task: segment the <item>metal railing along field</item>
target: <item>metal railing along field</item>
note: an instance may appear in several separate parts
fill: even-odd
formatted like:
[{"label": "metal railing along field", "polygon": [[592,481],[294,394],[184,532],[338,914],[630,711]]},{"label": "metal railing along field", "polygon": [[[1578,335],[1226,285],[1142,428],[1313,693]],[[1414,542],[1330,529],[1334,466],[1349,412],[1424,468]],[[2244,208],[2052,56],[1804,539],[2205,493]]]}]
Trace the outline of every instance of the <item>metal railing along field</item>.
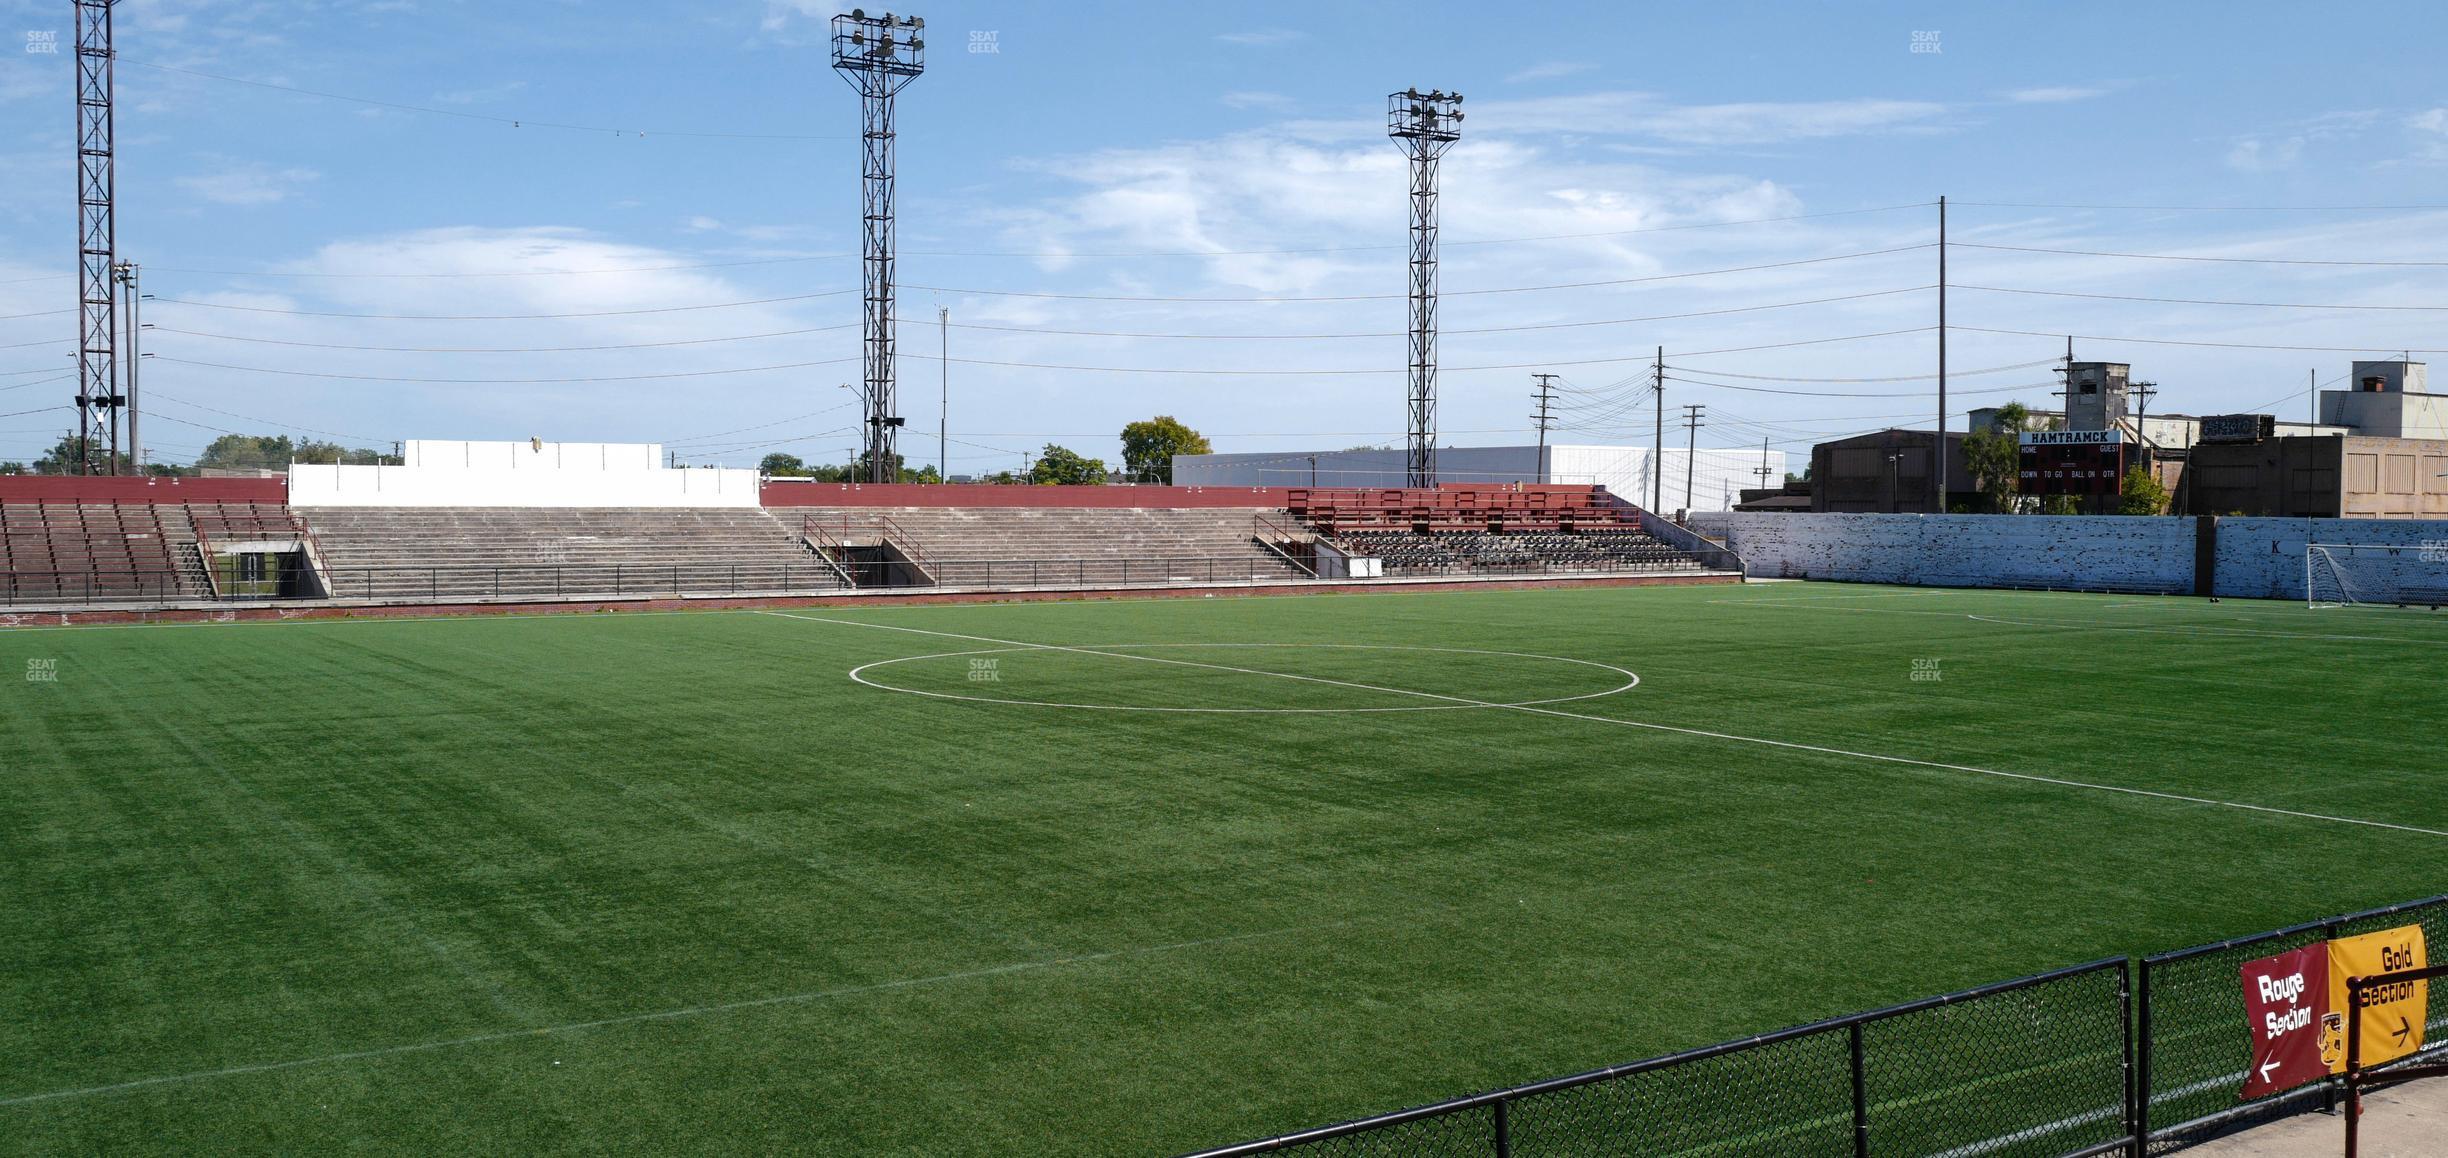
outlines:
[{"label": "metal railing along field", "polygon": [[183,598],[177,569],[91,568],[78,571],[22,571],[0,572],[0,605],[43,605],[77,603],[164,602]]},{"label": "metal railing along field", "polygon": [[[2448,895],[2350,914],[2147,957],[2140,962],[2137,1013],[2143,1031],[2138,1042],[2139,1085],[2147,1092],[2145,1129],[2154,1149],[2174,1148],[2236,1125],[2334,1104],[2339,1092],[2335,1082],[2315,1083],[2246,1103],[2235,1096],[2251,1058],[2245,1037],[2238,1029],[2247,1019],[2239,979],[2242,964],[2314,943],[2410,924],[2423,926],[2430,946],[2448,946]],[[2448,1042],[2439,1041],[2439,1031],[2448,1030],[2448,1001],[2433,1004],[2428,1024],[2431,1047],[2415,1057],[2448,1055]]]},{"label": "metal railing along field", "polygon": [[[1904,1005],[1333,1125],[1198,1152],[1189,1158],[1232,1158],[1277,1152],[1397,1158],[1499,1158],[1607,1154],[1823,1154],[2057,1158],[2118,1153],[2139,1156],[2189,1145],[2228,1130],[2339,1101],[2336,1077],[2252,1101],[2240,1100],[2253,1039],[2241,988],[2245,962],[2326,940],[2420,924],[2430,945],[2448,944],[2448,895],[2349,914],[2131,961],[2118,957]],[[2366,1084],[2397,1070],[2448,1061],[2448,1002],[2434,1002],[2424,1013],[2426,1047],[2371,1071]]]},{"label": "metal railing along field", "polygon": [[1871,1154],[2039,1156],[2104,1154],[2128,1149],[2128,961],[2112,959],[1740,1040],[1303,1132],[1200,1152],[1195,1158],[1230,1158],[1287,1151],[1324,1155],[1477,1156],[1614,1154]]}]

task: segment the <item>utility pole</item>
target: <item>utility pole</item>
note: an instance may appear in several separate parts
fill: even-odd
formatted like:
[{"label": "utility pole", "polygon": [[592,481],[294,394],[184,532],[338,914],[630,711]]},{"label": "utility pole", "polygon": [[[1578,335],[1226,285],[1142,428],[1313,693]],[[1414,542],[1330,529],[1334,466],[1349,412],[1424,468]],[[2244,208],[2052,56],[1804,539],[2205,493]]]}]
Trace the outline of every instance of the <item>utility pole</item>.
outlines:
[{"label": "utility pole", "polygon": [[1947,439],[1949,424],[1947,401],[1947,199],[1943,194],[1938,201],[1938,262],[1937,381],[1938,424],[1935,442],[1935,511],[1940,514],[1946,513],[1948,492]]},{"label": "utility pole", "polygon": [[1537,390],[1534,397],[1538,410],[1532,417],[1538,433],[1538,449],[1535,466],[1539,482],[1544,484],[1552,481],[1546,458],[1546,440],[1552,421],[1552,406],[1554,399],[1552,383],[1556,375],[1549,373],[1536,373],[1531,376],[1537,381]]},{"label": "utility pole", "polygon": [[894,187],[894,96],[923,70],[923,20],[917,17],[869,16],[858,10],[831,18],[832,64],[859,92],[862,99],[862,271],[863,275],[867,482],[898,482],[897,430],[906,422],[896,411],[894,341]]},{"label": "utility pole", "polygon": [[939,306],[939,369],[940,373],[938,481],[948,483],[948,308]]},{"label": "utility pole", "polygon": [[1656,426],[1653,444],[1651,512],[1656,513],[1662,509],[1663,437],[1663,399],[1664,393],[1663,350],[1662,345],[1657,348],[1653,372],[1653,396]]},{"label": "utility pole", "polygon": [[1704,404],[1688,404],[1683,407],[1685,412],[1684,419],[1687,430],[1686,499],[1684,510],[1687,519],[1692,502],[1694,473],[1696,462],[1696,431],[1702,424],[1705,408]]},{"label": "utility pole", "polygon": [[125,325],[124,331],[126,356],[124,367],[127,426],[126,455],[130,473],[141,474],[144,459],[140,433],[139,381],[142,355],[140,351],[140,310],[139,267],[136,263],[123,261],[114,265],[114,278],[120,287]]},{"label": "utility pole", "polygon": [[[78,474],[117,473],[116,409],[121,401],[116,353],[115,266],[115,174],[112,16],[114,0],[76,0],[76,75],[80,349],[78,390],[75,400],[79,413]],[[97,441],[107,433],[112,445],[105,459],[97,456]]]},{"label": "utility pole", "polygon": [[2317,395],[2318,391],[2318,368],[2312,368],[2308,373],[2307,403],[2309,412],[2309,422],[2316,427],[2319,422]]},{"label": "utility pole", "polygon": [[1410,159],[1410,292],[1407,487],[1435,487],[1437,288],[1437,179],[1439,159],[1459,137],[1462,95],[1434,90],[1424,94],[1414,89],[1389,95],[1388,132]]},{"label": "utility pole", "polygon": [[1770,485],[1769,480],[1773,471],[1769,465],[1770,441],[1764,436],[1762,448],[1762,459],[1760,467],[1755,468],[1754,472],[1761,481],[1761,488],[1765,489]]}]

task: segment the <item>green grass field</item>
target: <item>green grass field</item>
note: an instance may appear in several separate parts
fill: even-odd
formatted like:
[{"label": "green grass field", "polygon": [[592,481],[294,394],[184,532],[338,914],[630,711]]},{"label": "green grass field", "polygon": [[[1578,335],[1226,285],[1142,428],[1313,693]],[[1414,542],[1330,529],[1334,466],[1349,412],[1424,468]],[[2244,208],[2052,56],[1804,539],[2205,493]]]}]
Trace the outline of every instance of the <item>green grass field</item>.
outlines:
[{"label": "green grass field", "polygon": [[2432,893],[2448,885],[2448,621],[2434,615],[2195,600],[1777,585],[0,631],[0,885],[0,1147],[21,1151],[780,1150],[869,1154],[1144,1154],[1182,1151],[1678,1049],[2122,952],[2156,951]]}]

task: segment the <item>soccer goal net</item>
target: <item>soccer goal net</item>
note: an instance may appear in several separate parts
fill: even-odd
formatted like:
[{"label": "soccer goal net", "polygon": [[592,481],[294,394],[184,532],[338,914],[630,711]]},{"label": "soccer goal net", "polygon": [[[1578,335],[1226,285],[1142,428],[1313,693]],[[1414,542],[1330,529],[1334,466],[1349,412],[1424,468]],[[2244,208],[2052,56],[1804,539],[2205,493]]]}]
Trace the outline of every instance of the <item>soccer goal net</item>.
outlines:
[{"label": "soccer goal net", "polygon": [[2448,541],[2415,545],[2313,544],[2306,547],[2306,593],[2309,606],[2315,609],[2363,606],[2440,608],[2448,605]]}]

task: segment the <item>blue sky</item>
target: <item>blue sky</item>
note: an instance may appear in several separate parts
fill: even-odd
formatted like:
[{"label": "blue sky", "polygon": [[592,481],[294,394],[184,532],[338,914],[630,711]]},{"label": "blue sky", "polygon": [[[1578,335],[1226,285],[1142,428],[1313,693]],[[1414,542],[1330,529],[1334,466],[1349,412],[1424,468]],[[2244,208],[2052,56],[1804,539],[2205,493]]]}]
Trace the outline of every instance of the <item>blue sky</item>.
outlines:
[{"label": "blue sky", "polygon": [[[2448,264],[2448,98],[2435,5],[1757,5],[1138,4],[928,5],[929,69],[900,100],[904,452],[934,459],[938,305],[951,311],[952,470],[999,470],[1048,440],[1112,459],[1123,422],[1169,412],[1214,435],[1219,450],[1315,449],[1399,439],[1403,421],[1404,161],[1383,135],[1384,94],[1414,84],[1466,93],[1464,139],[1445,161],[1442,426],[1453,445],[1526,441],[1530,372],[1552,367],[1572,389],[1558,441],[1646,441],[1650,415],[1630,379],[1661,343],[1673,368],[1668,404],[1707,403],[1705,442],[1802,448],[1815,437],[1930,420],[1937,196],[1951,196],[1951,282],[1949,345],[1958,405],[2047,400],[2047,360],[2076,332],[2079,357],[2129,361],[2162,389],[2155,411],[2302,410],[2307,371],[2336,378],[2359,351],[2447,345],[2448,300],[2448,267],[2147,260],[2031,250]],[[826,461],[848,455],[856,346],[857,102],[827,63],[819,0],[492,4],[419,0],[121,0],[119,249],[144,266],[154,456],[183,460],[222,429],[344,435],[355,445],[418,437],[655,440],[738,465],[775,448]],[[0,358],[0,414],[65,403],[73,332],[72,33],[68,0],[0,0],[0,316]],[[66,409],[0,417],[0,458],[30,458],[73,418]],[[2121,298],[2270,302],[2352,308],[2269,308]],[[40,32],[57,33],[59,54],[19,51]]]}]

